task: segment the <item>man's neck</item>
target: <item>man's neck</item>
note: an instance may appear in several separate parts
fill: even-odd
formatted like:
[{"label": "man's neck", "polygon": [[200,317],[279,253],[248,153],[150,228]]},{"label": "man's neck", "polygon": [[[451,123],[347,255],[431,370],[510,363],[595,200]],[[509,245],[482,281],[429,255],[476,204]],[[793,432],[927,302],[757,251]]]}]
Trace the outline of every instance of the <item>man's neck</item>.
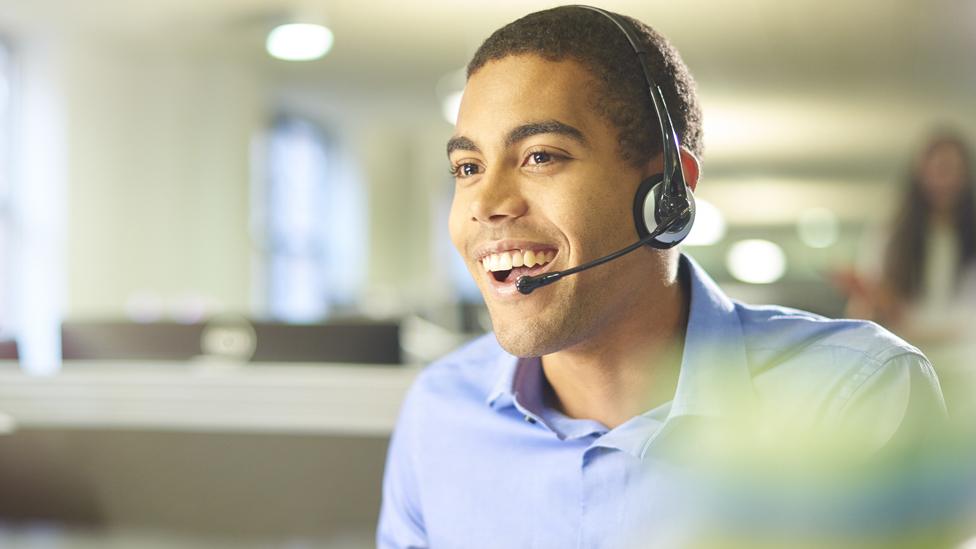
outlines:
[{"label": "man's neck", "polygon": [[542,357],[543,370],[552,390],[547,396],[550,405],[571,417],[597,420],[611,429],[638,415],[672,399],[676,386],[689,310],[689,295],[679,278],[672,284],[658,288],[639,299],[612,324],[582,344]]}]

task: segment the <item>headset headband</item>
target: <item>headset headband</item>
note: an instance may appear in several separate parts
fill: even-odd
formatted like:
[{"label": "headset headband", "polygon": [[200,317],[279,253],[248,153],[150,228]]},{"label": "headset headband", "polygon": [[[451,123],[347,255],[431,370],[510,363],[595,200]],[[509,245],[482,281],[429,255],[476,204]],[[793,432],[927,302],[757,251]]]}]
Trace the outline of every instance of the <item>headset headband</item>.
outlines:
[{"label": "headset headband", "polygon": [[639,61],[646,84],[647,84],[660,127],[663,158],[663,182],[664,192],[671,197],[686,197],[686,185],[683,170],[679,156],[680,144],[660,88],[654,83],[646,60],[647,52],[630,22],[612,13],[597,7],[582,5],[569,6],[586,9],[599,13],[606,17],[620,29],[631,45]]}]

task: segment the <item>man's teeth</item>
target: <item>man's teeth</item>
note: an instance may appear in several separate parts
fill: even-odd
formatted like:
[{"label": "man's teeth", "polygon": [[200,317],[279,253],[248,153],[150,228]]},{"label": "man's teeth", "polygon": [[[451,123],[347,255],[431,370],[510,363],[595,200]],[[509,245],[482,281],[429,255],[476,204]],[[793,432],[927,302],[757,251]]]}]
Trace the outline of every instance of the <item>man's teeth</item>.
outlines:
[{"label": "man's teeth", "polygon": [[516,267],[530,267],[544,265],[553,259],[555,255],[555,251],[546,251],[534,252],[530,250],[525,251],[515,250],[514,251],[491,254],[482,259],[482,264],[486,271],[500,271],[509,270]]},{"label": "man's teeth", "polygon": [[524,267],[524,254],[520,253],[512,253],[511,256],[511,263],[513,268],[518,267]]}]

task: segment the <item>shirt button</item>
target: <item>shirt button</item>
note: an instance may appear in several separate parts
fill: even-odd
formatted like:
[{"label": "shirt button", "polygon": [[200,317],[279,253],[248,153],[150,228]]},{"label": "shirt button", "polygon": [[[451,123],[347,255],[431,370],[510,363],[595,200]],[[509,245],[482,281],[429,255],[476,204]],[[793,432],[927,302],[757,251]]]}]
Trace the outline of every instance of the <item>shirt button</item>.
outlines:
[{"label": "shirt button", "polygon": [[535,419],[531,417],[526,415],[524,419],[525,419],[525,421],[531,424],[535,424],[536,422],[536,420]]}]

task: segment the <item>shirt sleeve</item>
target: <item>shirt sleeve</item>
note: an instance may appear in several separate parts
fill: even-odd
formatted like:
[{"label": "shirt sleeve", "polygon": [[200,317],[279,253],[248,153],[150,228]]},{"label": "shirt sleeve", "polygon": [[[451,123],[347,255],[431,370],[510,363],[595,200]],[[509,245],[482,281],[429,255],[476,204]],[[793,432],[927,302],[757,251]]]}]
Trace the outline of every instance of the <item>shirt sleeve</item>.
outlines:
[{"label": "shirt sleeve", "polygon": [[388,450],[382,490],[382,501],[377,532],[377,549],[422,549],[429,547],[420,502],[417,461],[419,457],[415,451],[419,446],[418,435],[421,425],[418,419],[418,386],[416,382],[408,393],[401,410]]}]

